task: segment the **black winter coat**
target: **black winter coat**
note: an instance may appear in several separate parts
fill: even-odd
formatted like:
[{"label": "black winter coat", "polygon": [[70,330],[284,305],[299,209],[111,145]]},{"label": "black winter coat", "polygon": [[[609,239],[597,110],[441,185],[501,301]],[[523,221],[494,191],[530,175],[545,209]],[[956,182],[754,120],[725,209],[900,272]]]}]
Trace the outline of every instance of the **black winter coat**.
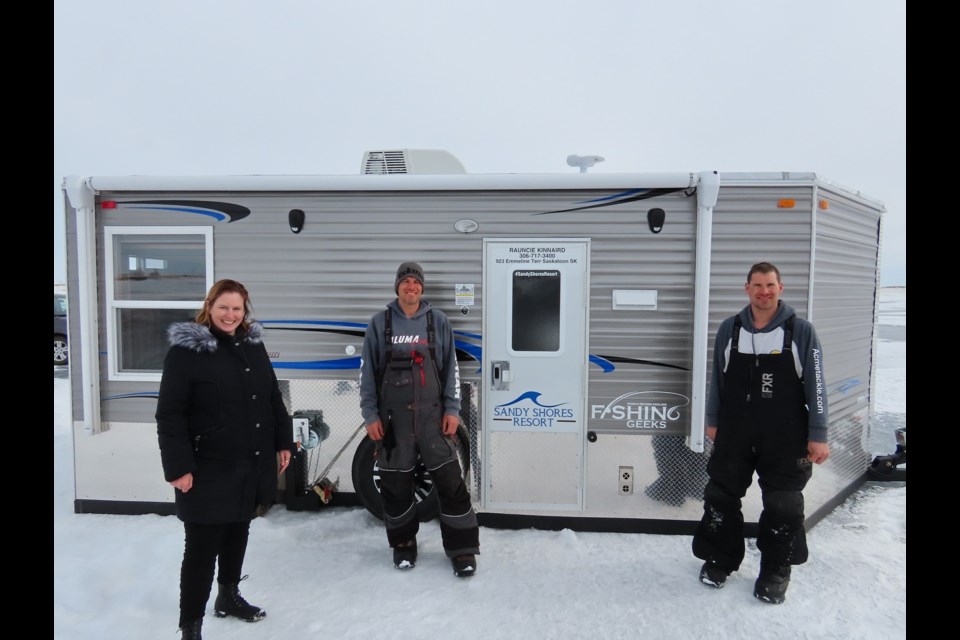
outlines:
[{"label": "black winter coat", "polygon": [[253,322],[245,335],[240,327],[232,337],[194,322],[172,324],[168,331],[171,347],[165,359],[156,414],[158,437],[165,480],[170,482],[188,473],[193,473],[193,487],[186,493],[174,489],[178,517],[185,522],[204,524],[221,524],[252,519],[257,505],[272,505],[277,491],[278,468],[276,452],[285,449],[293,450],[292,422],[283,401],[276,376],[262,341],[262,326]]}]

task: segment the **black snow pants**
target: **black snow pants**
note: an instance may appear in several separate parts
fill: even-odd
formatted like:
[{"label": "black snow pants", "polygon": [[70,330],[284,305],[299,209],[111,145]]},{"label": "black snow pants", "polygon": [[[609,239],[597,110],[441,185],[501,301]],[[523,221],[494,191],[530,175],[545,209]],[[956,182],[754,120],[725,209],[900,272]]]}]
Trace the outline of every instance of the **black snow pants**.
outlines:
[{"label": "black snow pants", "polygon": [[804,521],[804,502],[802,491],[812,475],[812,464],[807,457],[808,427],[802,385],[795,368],[788,330],[785,340],[785,347],[780,354],[742,354],[733,346],[724,380],[714,449],[706,468],[710,478],[705,489],[703,517],[695,532],[692,545],[695,557],[714,562],[727,571],[737,571],[745,555],[742,501],[756,471],[763,505],[758,524],[757,545],[764,563],[795,565],[804,563],[808,557]]}]

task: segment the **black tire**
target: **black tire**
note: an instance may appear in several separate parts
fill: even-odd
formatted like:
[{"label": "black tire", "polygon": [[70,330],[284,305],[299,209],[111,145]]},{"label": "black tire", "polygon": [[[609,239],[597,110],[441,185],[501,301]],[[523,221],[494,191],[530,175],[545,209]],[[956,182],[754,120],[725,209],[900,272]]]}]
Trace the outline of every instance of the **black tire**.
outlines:
[{"label": "black tire", "polygon": [[55,366],[68,364],[68,352],[66,336],[55,334],[53,338],[53,363]]},{"label": "black tire", "polygon": [[[379,486],[379,469],[376,457],[376,444],[368,436],[364,436],[355,451],[352,466],[352,479],[354,488],[366,510],[379,519],[383,520],[383,509]],[[419,461],[415,471],[414,486],[417,513],[419,522],[427,522],[437,517],[439,513],[439,500],[430,475],[423,464]],[[462,425],[458,429],[458,453],[460,457],[461,467],[465,478],[469,468],[469,437]]]}]

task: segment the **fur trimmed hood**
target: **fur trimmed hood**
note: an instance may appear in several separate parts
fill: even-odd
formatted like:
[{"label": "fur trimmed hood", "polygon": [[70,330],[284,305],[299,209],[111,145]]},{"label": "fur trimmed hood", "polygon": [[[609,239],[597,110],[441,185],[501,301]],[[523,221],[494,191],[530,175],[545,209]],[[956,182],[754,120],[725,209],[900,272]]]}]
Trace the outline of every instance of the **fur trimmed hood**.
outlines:
[{"label": "fur trimmed hood", "polygon": [[[182,322],[171,324],[167,331],[169,341],[172,346],[183,347],[198,353],[211,353],[216,352],[218,345],[218,339],[207,326],[196,322]],[[261,324],[255,321],[250,324],[250,328],[242,338],[243,342],[250,344],[261,344],[263,335],[263,328]]]}]

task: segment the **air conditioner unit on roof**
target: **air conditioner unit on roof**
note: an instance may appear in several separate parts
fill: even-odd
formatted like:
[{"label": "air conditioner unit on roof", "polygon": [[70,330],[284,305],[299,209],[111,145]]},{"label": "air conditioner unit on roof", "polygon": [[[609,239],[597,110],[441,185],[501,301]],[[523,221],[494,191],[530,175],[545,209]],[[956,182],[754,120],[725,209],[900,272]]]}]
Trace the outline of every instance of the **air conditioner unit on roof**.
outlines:
[{"label": "air conditioner unit on roof", "polygon": [[465,169],[460,161],[449,152],[442,150],[418,149],[403,149],[399,150],[391,150],[369,151],[364,153],[361,169],[361,173],[365,175],[406,174],[466,174]]}]

